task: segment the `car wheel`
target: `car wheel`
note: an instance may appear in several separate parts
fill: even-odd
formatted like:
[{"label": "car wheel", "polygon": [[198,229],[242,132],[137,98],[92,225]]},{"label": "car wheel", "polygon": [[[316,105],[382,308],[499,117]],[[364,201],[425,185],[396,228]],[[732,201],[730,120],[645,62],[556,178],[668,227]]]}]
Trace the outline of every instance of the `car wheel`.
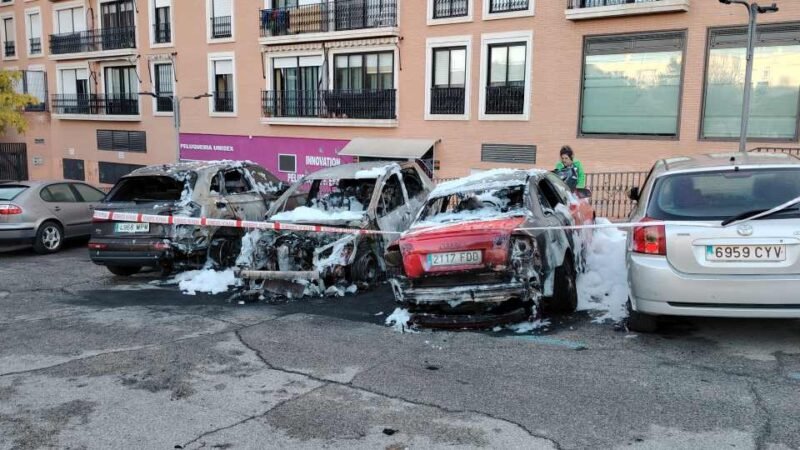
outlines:
[{"label": "car wheel", "polygon": [[53,221],[47,221],[40,226],[36,234],[34,245],[34,252],[41,254],[49,254],[57,252],[60,250],[63,244],[63,229],[59,224]]},{"label": "car wheel", "polygon": [[378,261],[374,254],[368,247],[360,246],[359,248],[359,252],[352,266],[351,275],[352,281],[366,284],[370,286],[377,284],[380,272],[378,266]]},{"label": "car wheel", "polygon": [[107,270],[108,270],[113,274],[119,276],[131,276],[137,273],[141,270],[141,266],[106,266]]},{"label": "car wheel", "polygon": [[627,328],[631,331],[646,333],[652,333],[658,330],[658,317],[653,315],[638,312],[633,310],[630,301],[628,303],[628,317],[626,321]]},{"label": "car wheel", "polygon": [[554,283],[554,295],[549,305],[552,312],[566,314],[574,312],[577,308],[578,299],[577,286],[577,278],[573,258],[567,254],[562,265],[556,269]]},{"label": "car wheel", "polygon": [[208,257],[216,268],[226,268],[231,267],[235,264],[241,250],[241,236],[220,236],[212,239],[209,249]]}]

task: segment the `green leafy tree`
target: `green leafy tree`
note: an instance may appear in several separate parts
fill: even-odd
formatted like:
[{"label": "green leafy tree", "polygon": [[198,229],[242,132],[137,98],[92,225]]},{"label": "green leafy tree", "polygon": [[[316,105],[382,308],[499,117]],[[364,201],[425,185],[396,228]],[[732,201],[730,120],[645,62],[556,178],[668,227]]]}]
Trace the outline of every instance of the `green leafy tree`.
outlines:
[{"label": "green leafy tree", "polygon": [[40,103],[37,98],[31,95],[18,93],[14,86],[21,81],[22,72],[16,71],[0,70],[0,135],[5,134],[7,127],[12,127],[19,133],[24,132],[27,128],[27,123],[23,114],[25,106]]}]

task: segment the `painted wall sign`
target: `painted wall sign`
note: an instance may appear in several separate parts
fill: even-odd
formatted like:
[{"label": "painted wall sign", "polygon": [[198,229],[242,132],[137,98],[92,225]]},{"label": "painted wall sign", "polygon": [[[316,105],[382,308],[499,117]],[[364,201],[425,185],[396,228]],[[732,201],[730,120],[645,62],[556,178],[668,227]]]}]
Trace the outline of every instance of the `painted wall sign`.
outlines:
[{"label": "painted wall sign", "polygon": [[[323,168],[354,162],[354,157],[338,156],[339,151],[350,141],[343,140],[277,137],[222,135],[181,133],[180,142],[181,158],[191,160],[249,160],[261,165],[284,181],[292,182],[307,174]],[[286,165],[280,166],[280,155],[295,155],[295,172],[280,171],[281,168],[286,169]]]}]

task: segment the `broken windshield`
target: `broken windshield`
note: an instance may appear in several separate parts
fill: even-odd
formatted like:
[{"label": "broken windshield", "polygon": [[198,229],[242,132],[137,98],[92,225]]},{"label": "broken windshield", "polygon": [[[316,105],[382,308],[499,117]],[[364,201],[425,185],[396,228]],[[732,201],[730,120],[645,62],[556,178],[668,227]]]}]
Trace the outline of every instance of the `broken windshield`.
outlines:
[{"label": "broken windshield", "polygon": [[492,189],[459,192],[430,199],[423,209],[415,226],[429,226],[433,224],[438,224],[457,221],[478,220],[494,218],[498,216],[511,216],[524,214],[524,185],[514,186]]},{"label": "broken windshield", "polygon": [[168,201],[181,201],[184,191],[189,192],[193,189],[197,174],[193,173],[180,173],[173,176],[136,176],[122,179],[112,190],[107,198],[108,202],[145,202]]},{"label": "broken windshield", "polygon": [[361,219],[367,211],[376,185],[376,179],[316,179],[314,180],[307,180],[296,186],[291,195],[276,215],[272,217],[273,220],[296,221],[334,221],[341,220],[348,221]]}]

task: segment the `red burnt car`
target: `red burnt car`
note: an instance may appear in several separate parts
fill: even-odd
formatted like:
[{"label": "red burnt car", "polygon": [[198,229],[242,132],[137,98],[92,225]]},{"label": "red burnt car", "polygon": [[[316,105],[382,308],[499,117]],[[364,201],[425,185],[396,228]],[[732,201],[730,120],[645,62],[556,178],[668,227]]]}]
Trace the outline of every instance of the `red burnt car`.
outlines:
[{"label": "red burnt car", "polygon": [[430,195],[410,230],[388,248],[386,257],[396,301],[409,310],[413,323],[424,326],[447,327],[481,327],[524,320],[535,314],[540,303],[551,312],[573,312],[577,306],[576,274],[582,263],[582,249],[590,237],[590,230],[568,230],[564,226],[594,223],[594,213],[587,199],[574,196],[560,179],[551,172],[498,169],[439,184]]}]

